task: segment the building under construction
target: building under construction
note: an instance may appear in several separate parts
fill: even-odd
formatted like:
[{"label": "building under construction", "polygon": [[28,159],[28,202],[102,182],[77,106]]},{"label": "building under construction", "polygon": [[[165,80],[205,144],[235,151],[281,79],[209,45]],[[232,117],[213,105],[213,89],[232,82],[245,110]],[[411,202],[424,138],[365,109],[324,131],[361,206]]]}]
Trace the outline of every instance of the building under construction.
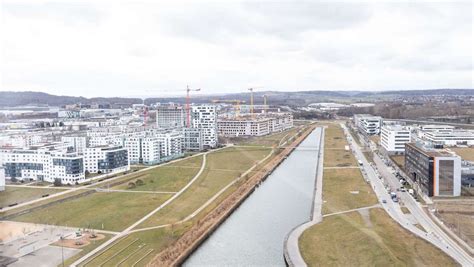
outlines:
[{"label": "building under construction", "polygon": [[293,127],[293,115],[290,113],[279,112],[277,113],[267,113],[247,115],[236,117],[219,117],[217,123],[219,135],[227,137],[252,136],[262,136],[273,133],[280,132]]}]

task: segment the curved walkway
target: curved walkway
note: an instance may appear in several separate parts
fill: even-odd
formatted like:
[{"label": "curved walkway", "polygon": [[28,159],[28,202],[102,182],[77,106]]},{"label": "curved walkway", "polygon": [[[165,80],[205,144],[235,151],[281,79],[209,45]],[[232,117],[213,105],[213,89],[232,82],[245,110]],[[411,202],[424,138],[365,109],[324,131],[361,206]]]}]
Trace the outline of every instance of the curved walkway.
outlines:
[{"label": "curved walkway", "polygon": [[324,126],[321,129],[321,136],[320,140],[318,158],[316,180],[313,203],[312,206],[311,220],[296,227],[289,233],[285,241],[284,248],[284,256],[286,261],[289,266],[307,266],[300,252],[299,245],[299,238],[304,231],[310,227],[322,221],[322,196],[323,174],[324,145]]},{"label": "curved walkway", "polygon": [[81,263],[87,260],[91,257],[117,240],[126,235],[134,228],[149,218],[157,212],[166,206],[178,197],[192,185],[198,178],[204,170],[206,165],[206,157],[208,153],[213,152],[218,150],[212,150],[214,151],[207,152],[203,154],[203,159],[201,167],[198,173],[192,178],[188,184],[166,201],[158,207],[140,219],[123,231],[113,237],[85,255],[70,265],[72,266],[76,266]]}]

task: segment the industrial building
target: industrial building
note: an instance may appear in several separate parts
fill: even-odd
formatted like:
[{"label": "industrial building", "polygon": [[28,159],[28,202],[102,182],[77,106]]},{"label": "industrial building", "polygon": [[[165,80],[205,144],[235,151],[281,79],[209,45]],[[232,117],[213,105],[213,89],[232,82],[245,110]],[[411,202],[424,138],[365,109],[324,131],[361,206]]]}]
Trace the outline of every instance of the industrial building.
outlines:
[{"label": "industrial building", "polygon": [[381,130],[380,141],[382,147],[387,153],[392,155],[395,154],[403,154],[405,150],[405,144],[411,142],[411,132],[410,128],[406,126],[396,125],[384,125]]},{"label": "industrial building", "polygon": [[445,150],[436,149],[420,142],[416,143],[407,143],[405,146],[405,172],[412,178],[414,182],[418,184],[423,192],[430,197],[437,196],[461,196],[461,159],[460,157]]}]

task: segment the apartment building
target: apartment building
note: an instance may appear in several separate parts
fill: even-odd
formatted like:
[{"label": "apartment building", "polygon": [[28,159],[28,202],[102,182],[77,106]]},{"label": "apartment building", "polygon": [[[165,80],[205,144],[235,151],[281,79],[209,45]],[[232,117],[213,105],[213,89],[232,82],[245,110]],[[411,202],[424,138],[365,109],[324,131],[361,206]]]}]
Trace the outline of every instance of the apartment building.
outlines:
[{"label": "apartment building", "polygon": [[425,144],[419,142],[417,143],[407,143],[405,146],[405,171],[420,187],[424,194],[428,195],[429,197],[436,196],[461,196],[461,159],[460,157],[445,150],[441,150],[430,147]]},{"label": "apartment building", "polygon": [[87,149],[88,145],[88,137],[86,136],[62,136],[61,138],[61,142],[63,142],[67,144],[68,146],[73,147],[74,151],[79,154],[83,154],[86,147]]},{"label": "apartment building", "polygon": [[389,154],[403,154],[405,151],[405,144],[411,142],[411,130],[408,126],[394,125],[384,125],[381,130],[380,141],[382,148]]},{"label": "apartment building", "polygon": [[86,172],[93,173],[105,173],[126,171],[130,169],[130,166],[128,158],[128,152],[126,148],[119,146],[107,145],[109,146],[89,147],[84,150],[84,167]]},{"label": "apartment building", "polygon": [[218,137],[217,114],[216,105],[193,105],[191,108],[191,128],[198,129],[201,131],[202,139],[202,146],[205,148],[213,148],[217,147],[218,143]]},{"label": "apartment building", "polygon": [[167,105],[165,106],[158,106],[156,113],[156,119],[157,127],[161,129],[181,128],[185,126],[185,118],[186,114],[184,106],[172,105]]},{"label": "apartment building", "polygon": [[184,140],[183,132],[178,130],[171,130],[169,131],[156,133],[156,138],[158,139],[160,146],[160,157],[161,161],[166,161],[181,157],[184,155],[183,146],[183,138]]},{"label": "apartment building", "polygon": [[3,167],[1,165],[0,167],[0,192],[5,190],[5,171]]},{"label": "apartment building", "polygon": [[189,151],[200,151],[204,149],[203,142],[203,136],[201,130],[196,128],[183,128],[183,146],[184,150]]},{"label": "apartment building", "polygon": [[53,183],[57,178],[64,184],[71,184],[80,183],[85,180],[84,164],[83,157],[74,152],[71,152],[63,146],[56,146],[53,144],[47,144],[45,145],[37,146],[26,149],[5,149],[0,152],[2,159],[1,161],[5,171],[5,177],[8,179],[25,180],[44,181]]}]

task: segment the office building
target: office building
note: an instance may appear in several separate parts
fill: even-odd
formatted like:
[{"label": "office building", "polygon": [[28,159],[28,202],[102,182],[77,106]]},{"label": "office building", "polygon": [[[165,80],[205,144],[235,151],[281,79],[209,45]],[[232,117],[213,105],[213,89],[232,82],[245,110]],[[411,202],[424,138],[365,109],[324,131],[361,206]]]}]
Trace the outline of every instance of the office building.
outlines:
[{"label": "office building", "polygon": [[365,114],[358,114],[354,115],[354,123],[360,132],[365,135],[376,135],[380,133],[382,123],[382,119],[380,116],[376,116]]},{"label": "office building", "polygon": [[411,131],[409,127],[397,125],[384,125],[381,130],[380,142],[383,149],[389,154],[403,154],[405,150],[405,144],[411,142]]},{"label": "office building", "polygon": [[420,143],[407,143],[405,146],[405,172],[412,178],[414,182],[418,184],[423,192],[430,197],[435,196],[460,196],[461,192],[461,158],[454,154],[450,153],[445,150],[441,150],[435,149],[419,142]]},{"label": "office building", "polygon": [[435,144],[447,146],[455,146],[459,145],[470,146],[474,145],[474,134],[472,131],[462,130],[454,130],[450,130],[436,131],[426,132],[423,134],[423,138]]}]

